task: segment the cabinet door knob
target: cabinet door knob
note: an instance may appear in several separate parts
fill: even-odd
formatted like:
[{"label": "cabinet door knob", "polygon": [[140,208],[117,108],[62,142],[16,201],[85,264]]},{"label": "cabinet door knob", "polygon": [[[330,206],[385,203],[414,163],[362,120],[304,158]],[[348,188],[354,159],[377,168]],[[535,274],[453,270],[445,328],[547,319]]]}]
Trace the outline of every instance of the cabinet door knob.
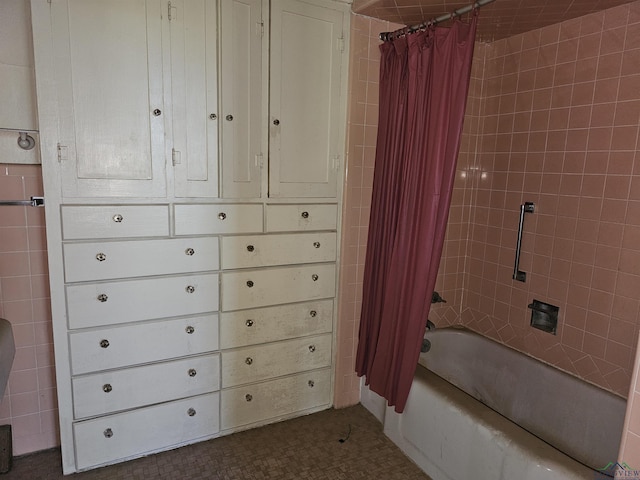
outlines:
[{"label": "cabinet door knob", "polygon": [[162,113],[162,111],[161,110],[156,108],[156,109],[153,110],[153,115],[156,116],[156,117],[161,115]]},{"label": "cabinet door knob", "polygon": [[319,249],[321,245],[319,241],[318,243],[317,241],[313,243],[314,248],[318,249],[318,247]]},{"label": "cabinet door knob", "polygon": [[104,384],[102,388],[103,390],[103,392],[108,393],[112,391],[112,385],[110,384]]},{"label": "cabinet door knob", "polygon": [[317,274],[313,274],[312,276],[312,280],[315,281],[316,281],[320,278],[319,277]]},{"label": "cabinet door knob", "polygon": [[252,327],[254,325],[254,321],[251,319],[247,319],[245,323],[246,326],[248,327]]},{"label": "cabinet door knob", "polygon": [[310,345],[308,348],[311,353],[315,352],[316,348],[315,345]]},{"label": "cabinet door knob", "polygon": [[193,326],[187,326],[185,329],[186,333],[189,334],[193,334],[195,330]]},{"label": "cabinet door knob", "polygon": [[104,339],[102,340],[101,340],[99,344],[101,348],[105,348],[105,349],[109,347],[110,346],[110,342],[108,340]]},{"label": "cabinet door knob", "polygon": [[253,398],[251,394],[247,394],[245,395],[245,399],[247,402],[251,402]]},{"label": "cabinet door knob", "polygon": [[218,219],[221,220],[225,220],[227,216],[226,213],[222,212],[221,211],[218,215]]},{"label": "cabinet door knob", "polygon": [[274,119],[273,121],[273,125],[277,126],[281,124],[280,123],[279,119]]},{"label": "cabinet door knob", "polygon": [[188,256],[193,256],[195,254],[195,250],[192,248],[188,248],[185,250],[185,254]]},{"label": "cabinet door knob", "polygon": [[313,388],[315,384],[314,380],[309,380],[308,382],[308,386],[312,388]]},{"label": "cabinet door knob", "polygon": [[212,120],[216,120],[217,118],[217,114],[213,113],[212,112],[209,116],[210,119]]},{"label": "cabinet door knob", "polygon": [[308,219],[309,217],[309,213],[308,211],[304,211],[301,213],[301,217],[305,219]]},{"label": "cabinet door knob", "polygon": [[254,286],[254,282],[250,280],[246,282],[247,287],[252,288]]},{"label": "cabinet door knob", "polygon": [[309,313],[311,317],[316,317],[317,315],[317,311],[315,310],[311,310]]},{"label": "cabinet door knob", "polygon": [[195,291],[195,287],[191,285],[188,285],[185,289],[186,292],[190,294],[194,293]]},{"label": "cabinet door knob", "polygon": [[197,372],[194,368],[188,370],[188,375],[191,377],[195,377],[197,373]]},{"label": "cabinet door knob", "polygon": [[112,217],[113,221],[117,223],[121,223],[123,220],[123,216],[121,214],[117,214]]},{"label": "cabinet door knob", "polygon": [[105,294],[101,294],[97,296],[97,300],[103,303],[108,301],[108,296]]},{"label": "cabinet door knob", "polygon": [[255,249],[256,248],[252,245],[248,245],[246,248],[248,252],[253,252]]},{"label": "cabinet door knob", "polygon": [[100,253],[96,254],[96,260],[100,262],[102,262],[106,260],[106,255],[103,253]]},{"label": "cabinet door knob", "polygon": [[104,438],[111,438],[113,436],[113,432],[111,428],[108,428],[103,431]]},{"label": "cabinet door knob", "polygon": [[196,410],[193,408],[189,408],[187,411],[188,416],[192,417],[196,415]]},{"label": "cabinet door knob", "polygon": [[234,119],[233,115],[230,114],[225,117],[227,121],[233,121],[233,117]]},{"label": "cabinet door knob", "polygon": [[247,357],[245,360],[245,362],[247,365],[251,365],[253,363],[253,359],[251,357]]}]

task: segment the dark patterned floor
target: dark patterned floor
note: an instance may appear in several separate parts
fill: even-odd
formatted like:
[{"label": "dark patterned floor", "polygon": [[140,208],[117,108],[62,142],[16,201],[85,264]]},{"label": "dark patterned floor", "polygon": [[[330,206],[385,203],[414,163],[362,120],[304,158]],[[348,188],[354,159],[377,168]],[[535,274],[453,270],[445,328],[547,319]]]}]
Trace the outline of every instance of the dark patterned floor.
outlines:
[{"label": "dark patterned floor", "polygon": [[267,479],[290,480],[354,480],[358,479],[395,480],[430,480],[427,476],[400,451],[382,432],[382,425],[365,409],[360,405],[343,409],[326,411],[231,435],[116,465],[64,477],[61,472],[60,454],[57,449],[15,458],[11,472],[0,476],[0,480],[49,480],[66,478],[70,480],[127,480],[158,479],[183,480],[262,480]]}]

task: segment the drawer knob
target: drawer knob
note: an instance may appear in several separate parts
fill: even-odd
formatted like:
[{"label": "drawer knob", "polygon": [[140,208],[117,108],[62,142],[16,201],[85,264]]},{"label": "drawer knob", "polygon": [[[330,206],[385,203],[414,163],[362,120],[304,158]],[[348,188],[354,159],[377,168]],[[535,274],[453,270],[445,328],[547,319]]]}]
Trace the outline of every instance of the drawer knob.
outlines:
[{"label": "drawer knob", "polygon": [[111,438],[113,436],[113,432],[111,428],[108,428],[104,430],[103,434],[105,438]]},{"label": "drawer knob", "polygon": [[316,317],[317,315],[317,311],[315,310],[311,310],[309,313],[311,317]]},{"label": "drawer knob", "polygon": [[216,120],[217,118],[217,114],[215,113],[211,113],[210,115],[209,113],[209,118],[212,120]]},{"label": "drawer knob", "polygon": [[161,111],[161,110],[156,108],[156,109],[153,110],[153,115],[157,117],[158,116],[160,116],[162,112]]},{"label": "drawer knob", "polygon": [[308,348],[311,353],[315,352],[316,348],[315,345],[310,345]]},{"label": "drawer knob", "polygon": [[109,347],[110,344],[108,340],[104,339],[100,341],[100,347],[105,349]]},{"label": "drawer knob", "polygon": [[313,243],[314,248],[318,249],[318,247],[319,249],[321,245],[319,241],[318,243],[317,241]]},{"label": "drawer knob", "polygon": [[316,281],[320,278],[319,277],[317,274],[313,274],[312,276],[312,280],[315,281]]},{"label": "drawer knob", "polygon": [[221,211],[218,215],[218,219],[221,220],[225,220],[227,216],[226,213],[222,212]]},{"label": "drawer knob", "polygon": [[185,250],[185,254],[188,256],[193,256],[195,254],[195,250],[192,248],[188,248]]},{"label": "drawer knob", "polygon": [[113,221],[117,223],[121,223],[123,220],[123,216],[121,214],[117,214],[113,216]]},{"label": "drawer knob", "polygon": [[193,368],[188,370],[188,375],[191,377],[195,377],[197,373],[195,369],[194,370]]},{"label": "drawer knob", "polygon": [[253,363],[253,359],[251,357],[247,357],[245,360],[245,362],[247,365],[251,365]]},{"label": "drawer knob", "polygon": [[255,249],[256,248],[252,245],[248,245],[246,248],[248,252],[253,252]]},{"label": "drawer knob", "polygon": [[193,334],[195,330],[196,329],[192,326],[187,326],[185,329],[186,333],[189,334]]},{"label": "drawer knob", "polygon": [[227,117],[225,117],[227,121],[233,121],[233,117],[234,119],[233,115],[229,114],[227,115],[225,116]]},{"label": "drawer knob", "polygon": [[186,292],[190,294],[194,293],[195,291],[195,287],[191,285],[188,285],[185,289]]},{"label": "drawer knob", "polygon": [[193,408],[189,408],[187,411],[188,416],[192,417],[196,415],[196,410]]},{"label": "drawer knob", "polygon": [[308,386],[311,388],[313,388],[315,384],[314,380],[309,380],[308,382]]},{"label": "drawer knob", "polygon": [[102,386],[103,392],[108,393],[112,391],[112,385],[110,384],[106,384]]},{"label": "drawer knob", "polygon": [[97,296],[97,300],[103,303],[108,301],[108,296],[105,294],[101,294]]},{"label": "drawer knob", "polygon": [[102,262],[106,260],[106,255],[103,253],[100,253],[96,254],[96,260],[100,262]]},{"label": "drawer knob", "polygon": [[305,219],[308,219],[309,217],[309,213],[308,211],[304,211],[301,213],[301,217]]},{"label": "drawer knob", "polygon": [[280,123],[279,119],[274,119],[273,121],[273,125],[278,126]]},{"label": "drawer knob", "polygon": [[247,287],[252,288],[254,286],[254,282],[250,280],[246,282]]},{"label": "drawer knob", "polygon": [[245,323],[246,326],[248,327],[252,327],[254,323],[255,322],[251,319],[247,319]]},{"label": "drawer knob", "polygon": [[251,402],[253,398],[251,394],[247,394],[245,395],[245,399],[247,402]]}]

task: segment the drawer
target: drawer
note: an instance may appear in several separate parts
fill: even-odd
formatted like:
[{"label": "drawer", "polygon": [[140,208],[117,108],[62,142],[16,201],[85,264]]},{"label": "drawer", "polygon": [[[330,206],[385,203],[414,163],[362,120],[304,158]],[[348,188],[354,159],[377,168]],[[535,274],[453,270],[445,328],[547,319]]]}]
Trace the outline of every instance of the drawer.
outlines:
[{"label": "drawer", "polygon": [[330,334],[321,335],[290,340],[264,345],[243,348],[222,352],[222,387],[226,388],[285,375],[328,366],[331,362],[331,350],[332,338]]},{"label": "drawer", "polygon": [[221,394],[221,428],[224,430],[284,416],[316,407],[329,406],[331,400],[330,369],[322,369],[276,380],[225,390]]},{"label": "drawer", "polygon": [[63,239],[67,240],[82,239],[169,236],[169,213],[167,205],[151,205],[143,206],[121,205],[109,206],[63,206],[61,210],[62,214],[62,225]]},{"label": "drawer", "polygon": [[260,270],[250,270],[234,272],[224,272],[221,279],[222,289],[222,309],[227,311],[326,298],[334,297],[335,293],[335,264],[317,264],[308,266],[285,267]]},{"label": "drawer", "polygon": [[218,314],[141,323],[137,324],[71,332],[69,336],[72,374],[75,375],[140,364],[205,353],[218,350]]},{"label": "drawer", "polygon": [[258,233],[263,231],[263,210],[261,204],[211,204],[207,205],[174,205],[175,219],[175,235],[181,235],[232,234],[237,233]]},{"label": "drawer", "polygon": [[333,231],[329,233],[312,233],[223,237],[221,241],[222,249],[222,269],[230,269],[308,263],[330,262],[336,260],[336,235]]},{"label": "drawer", "polygon": [[328,333],[332,331],[333,317],[333,299],[257,309],[220,313],[220,342],[221,348],[231,348],[264,343],[323,333]]},{"label": "drawer", "polygon": [[163,449],[167,449],[189,443],[215,435],[219,430],[219,393],[213,393],[127,412],[74,423],[74,429],[77,469],[81,470],[123,459],[132,458]]},{"label": "drawer", "polygon": [[305,204],[301,205],[266,205],[266,232],[298,231],[321,230],[335,230],[337,227],[337,220],[338,208],[336,204]]},{"label": "drawer", "polygon": [[213,354],[119,370],[72,378],[72,387],[74,402],[74,418],[79,419],[121,411],[211,392],[219,390],[219,355]]},{"label": "drawer", "polygon": [[69,328],[82,328],[96,326],[203,313],[218,310],[218,274],[213,274],[198,275],[88,284],[67,286],[66,291]]},{"label": "drawer", "polygon": [[218,270],[219,266],[219,250],[217,237],[200,237],[196,238],[148,240],[63,244],[64,256],[65,278],[67,282],[75,282],[145,276],[160,275]]}]

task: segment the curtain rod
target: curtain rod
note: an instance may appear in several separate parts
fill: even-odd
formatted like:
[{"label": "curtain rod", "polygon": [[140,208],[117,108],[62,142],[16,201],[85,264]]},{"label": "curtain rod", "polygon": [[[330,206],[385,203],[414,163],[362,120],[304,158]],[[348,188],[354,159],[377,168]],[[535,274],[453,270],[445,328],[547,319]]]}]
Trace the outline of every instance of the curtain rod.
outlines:
[{"label": "curtain rod", "polygon": [[445,14],[433,19],[409,27],[405,27],[391,32],[381,32],[379,35],[379,39],[383,41],[390,41],[402,35],[408,35],[445,21],[457,16],[460,16],[476,8],[479,8],[496,0],[480,0],[470,5],[468,5],[457,10],[452,13]]}]

